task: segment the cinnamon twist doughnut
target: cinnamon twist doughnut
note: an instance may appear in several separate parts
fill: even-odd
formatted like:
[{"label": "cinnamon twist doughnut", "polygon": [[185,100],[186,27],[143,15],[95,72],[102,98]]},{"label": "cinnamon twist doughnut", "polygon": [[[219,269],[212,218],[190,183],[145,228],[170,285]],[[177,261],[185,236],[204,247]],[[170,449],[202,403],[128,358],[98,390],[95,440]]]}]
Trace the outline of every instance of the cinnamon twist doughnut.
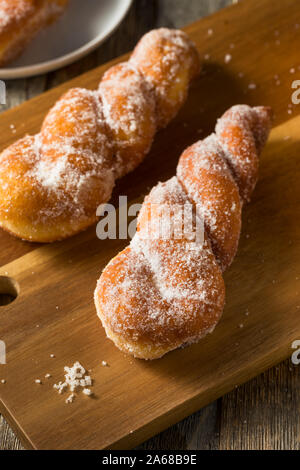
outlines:
[{"label": "cinnamon twist doughnut", "polygon": [[148,33],[141,39],[129,61],[112,67],[105,74],[97,90],[93,91],[80,88],[71,89],[58,101],[45,118],[40,133],[34,136],[26,136],[2,152],[0,156],[0,226],[22,239],[39,242],[51,242],[73,235],[96,222],[96,208],[110,198],[116,179],[137,167],[150,149],[155,132],[173,118],[185,99],[190,82],[200,70],[200,61],[195,46],[184,32],[162,28]]},{"label": "cinnamon twist doughnut", "polygon": [[[225,291],[222,273],[231,263],[236,253],[241,227],[241,211],[243,203],[248,200],[257,180],[258,172],[258,157],[267,139],[271,126],[271,109],[266,107],[250,107],[246,105],[238,105],[230,109],[218,121],[215,133],[185,150],[180,158],[177,170],[177,176],[154,187],[143,203],[138,219],[137,231],[130,244],[107,265],[98,281],[95,293],[95,302],[98,315],[108,336],[118,348],[139,358],[155,359],[178,347],[195,342],[213,330],[220,318],[224,307]],[[177,224],[178,212],[175,208],[184,207],[187,202],[193,206],[193,231],[198,229],[195,222],[199,217],[204,222],[204,239],[202,244],[191,243],[191,238],[184,233],[180,238],[175,236],[175,230],[170,230],[167,238],[154,233],[159,225],[167,226],[165,215],[160,209],[166,205],[170,208],[170,219],[172,227]]]},{"label": "cinnamon twist doughnut", "polygon": [[27,45],[40,30],[57,19],[67,7],[69,0],[0,0],[0,67],[15,59],[25,49]]}]

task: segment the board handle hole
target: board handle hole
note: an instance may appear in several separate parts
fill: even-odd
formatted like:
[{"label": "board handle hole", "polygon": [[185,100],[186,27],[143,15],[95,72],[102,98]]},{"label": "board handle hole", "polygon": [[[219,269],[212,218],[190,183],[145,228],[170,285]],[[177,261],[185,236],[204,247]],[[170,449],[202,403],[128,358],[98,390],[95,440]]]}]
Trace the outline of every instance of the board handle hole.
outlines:
[{"label": "board handle hole", "polygon": [[19,284],[12,278],[5,276],[0,276],[0,307],[3,306],[7,305],[11,303],[18,297],[20,289],[19,288]]}]

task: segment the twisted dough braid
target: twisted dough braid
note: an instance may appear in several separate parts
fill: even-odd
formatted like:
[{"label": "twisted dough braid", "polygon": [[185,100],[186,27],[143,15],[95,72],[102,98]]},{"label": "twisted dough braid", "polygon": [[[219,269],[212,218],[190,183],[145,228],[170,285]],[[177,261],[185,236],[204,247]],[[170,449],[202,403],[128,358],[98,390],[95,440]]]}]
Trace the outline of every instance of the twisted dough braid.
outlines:
[{"label": "twisted dough braid", "polygon": [[[215,133],[191,146],[181,156],[177,169],[177,176],[154,187],[143,203],[138,219],[137,231],[129,246],[114,258],[104,270],[98,282],[95,294],[95,302],[98,314],[108,337],[122,350],[142,359],[155,359],[176,348],[196,341],[213,330],[220,318],[224,307],[225,291],[222,273],[232,262],[237,249],[241,226],[241,211],[244,201],[248,200],[257,180],[258,170],[258,157],[267,139],[271,125],[271,109],[264,107],[251,108],[244,104],[229,109],[217,123]],[[172,230],[169,238],[156,236],[155,229],[161,221],[159,208],[166,205],[171,208],[171,221],[175,225],[176,219],[175,207],[183,207],[187,202],[191,202],[196,216],[204,220],[204,244],[193,245],[187,235],[177,238]],[[149,219],[152,223],[149,233]]]},{"label": "twisted dough braid", "polygon": [[150,148],[155,132],[174,117],[185,100],[190,82],[200,71],[200,61],[196,48],[184,32],[162,28],[149,32],[139,42],[129,61],[115,66],[106,72],[97,90],[93,91],[80,88],[71,89],[58,101],[45,118],[40,133],[34,136],[26,136],[3,151],[0,157],[0,226],[22,239],[39,242],[49,242],[71,236],[96,222],[96,208],[110,198],[116,180],[138,166]]}]

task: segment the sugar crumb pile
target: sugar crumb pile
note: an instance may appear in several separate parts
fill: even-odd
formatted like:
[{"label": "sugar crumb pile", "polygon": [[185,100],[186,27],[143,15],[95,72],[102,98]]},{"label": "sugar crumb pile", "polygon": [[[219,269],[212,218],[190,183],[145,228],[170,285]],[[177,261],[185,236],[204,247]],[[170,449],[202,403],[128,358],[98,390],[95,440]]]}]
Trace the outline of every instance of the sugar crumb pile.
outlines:
[{"label": "sugar crumb pile", "polygon": [[60,395],[65,391],[72,392],[65,401],[66,404],[72,403],[76,396],[74,392],[76,392],[81,388],[82,393],[87,396],[92,396],[93,394],[92,390],[88,387],[92,387],[92,378],[87,373],[83,366],[77,361],[73,365],[72,367],[64,367],[64,371],[66,372],[64,376],[65,380],[53,385],[53,388],[57,390]]}]

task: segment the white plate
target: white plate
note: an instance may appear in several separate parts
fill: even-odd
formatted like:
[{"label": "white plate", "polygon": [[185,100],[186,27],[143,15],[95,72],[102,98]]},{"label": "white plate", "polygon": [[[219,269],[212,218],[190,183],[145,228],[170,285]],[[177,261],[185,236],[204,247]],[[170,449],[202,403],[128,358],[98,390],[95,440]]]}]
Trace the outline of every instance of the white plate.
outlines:
[{"label": "white plate", "polygon": [[57,22],[41,31],[28,46],[20,58],[10,64],[9,67],[0,69],[0,79],[11,79],[28,77],[51,71],[66,65],[86,55],[100,45],[118,26],[126,14],[133,0],[71,0],[67,9],[63,15]]}]

